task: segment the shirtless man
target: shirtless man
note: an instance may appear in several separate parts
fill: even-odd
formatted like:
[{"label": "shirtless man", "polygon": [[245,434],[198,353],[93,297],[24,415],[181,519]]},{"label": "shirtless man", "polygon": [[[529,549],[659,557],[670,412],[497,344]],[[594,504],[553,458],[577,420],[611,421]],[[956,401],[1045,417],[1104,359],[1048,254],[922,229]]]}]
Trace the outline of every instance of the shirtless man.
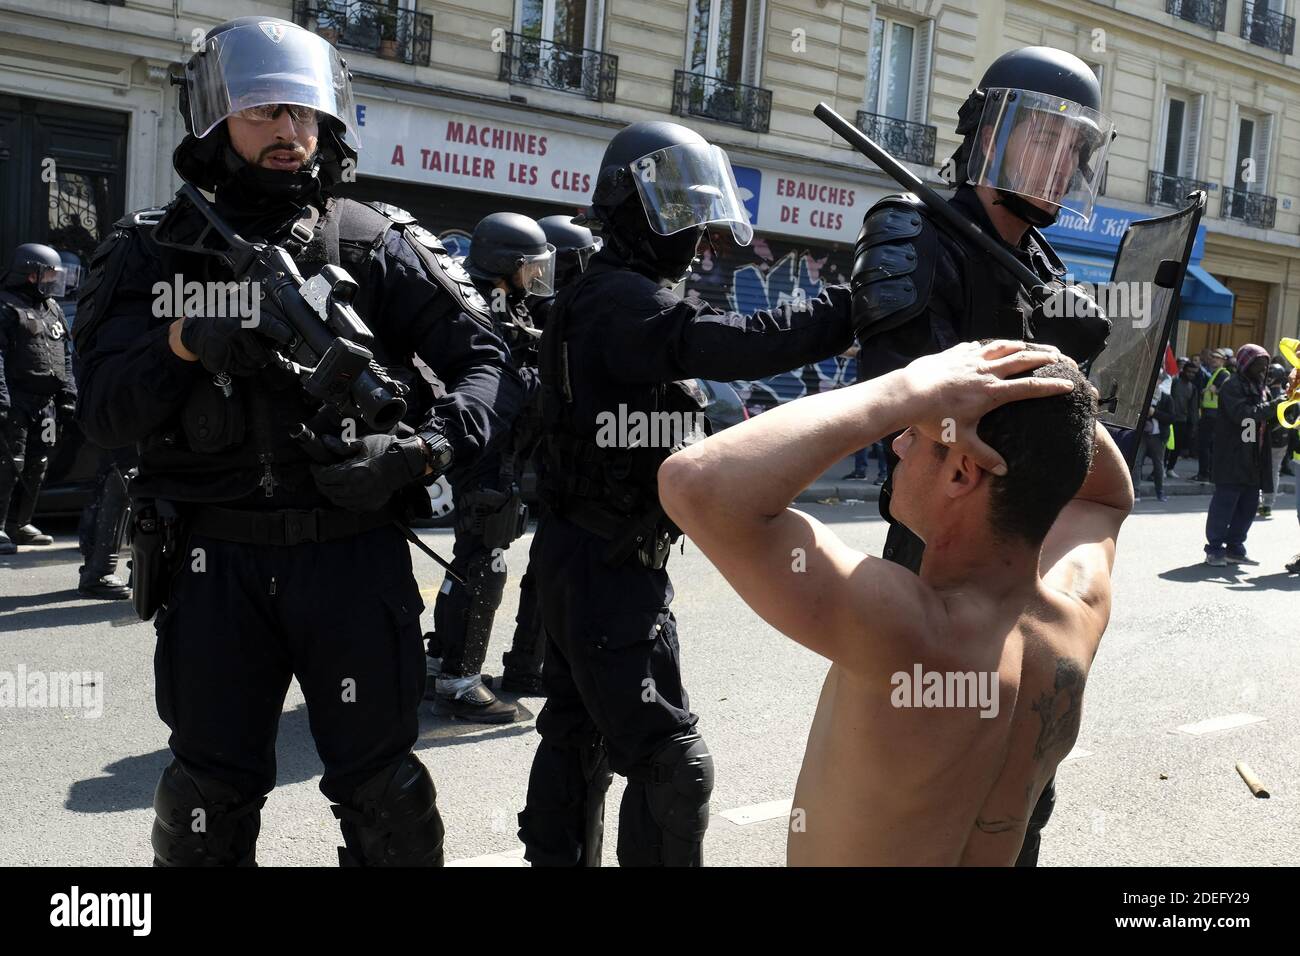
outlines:
[{"label": "shirtless man", "polygon": [[[963,344],[868,382],[783,405],[677,453],[659,469],[663,506],[753,609],[776,629],[832,661],[815,714],[794,799],[799,819],[788,840],[788,863],[796,865],[1013,865],[1035,802],[1078,736],[1085,679],[1108,619],[1115,538],[1134,501],[1129,473],[1117,448],[1096,420],[1096,394],[1071,361],[1053,349],[999,341]],[[927,544],[920,574],[855,551],[817,520],[788,507],[798,493],[849,453],[906,427],[893,446],[900,458],[891,510]],[[977,686],[993,692],[980,701]]]}]

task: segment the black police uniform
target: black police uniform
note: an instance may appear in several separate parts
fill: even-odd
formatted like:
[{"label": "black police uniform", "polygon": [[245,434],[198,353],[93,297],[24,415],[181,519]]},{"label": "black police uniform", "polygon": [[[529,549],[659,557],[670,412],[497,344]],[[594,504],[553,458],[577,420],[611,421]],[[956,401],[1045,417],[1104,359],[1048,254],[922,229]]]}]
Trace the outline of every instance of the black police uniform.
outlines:
[{"label": "black police uniform", "polygon": [[699,865],[714,773],[681,680],[677,623],[670,609],[674,591],[664,564],[677,532],[659,507],[655,473],[669,450],[598,448],[597,415],[700,411],[672,381],[695,377],[722,380],[759,378],[843,352],[852,342],[849,288],[833,286],[800,308],[788,305],[746,316],[683,300],[606,249],[593,256],[585,273],[556,296],[541,345],[544,428],[541,483],[546,506],[531,554],[547,637],[544,678],[549,697],[537,721],[541,739],[532,767],[526,807],[519,818],[528,861],[545,865],[599,864],[603,801],[611,770],[629,779],[620,810],[618,858],[622,865]]},{"label": "black police uniform", "polygon": [[[5,448],[0,448],[5,460],[0,462],[0,520],[17,544],[16,529],[28,525],[34,516],[37,496],[58,439],[59,426],[77,399],[63,311],[54,298],[40,295],[29,285],[0,289],[0,407]],[[20,472],[14,461],[22,461]]]},{"label": "black police uniform", "polygon": [[[890,196],[870,208],[857,242],[854,272],[854,323],[862,347],[857,359],[863,381],[903,367],[920,356],[945,350],[961,342],[990,338],[1024,339],[1043,338],[1043,330],[1030,328],[1034,307],[1025,289],[982,248],[944,227],[923,204],[904,196]],[[1018,247],[1002,244],[1051,288],[1064,288],[1065,266],[1040,232],[1030,226]],[[919,572],[924,550],[923,542],[902,525],[891,521],[882,557]],[[1041,829],[1049,817],[1055,800],[1054,781],[1048,783],[1032,815],[1018,865],[1036,864]],[[973,187],[962,185],[948,202],[990,237],[999,237]],[[892,478],[885,481],[880,498],[880,513],[888,519]],[[891,474],[897,463],[891,437],[885,440]]]},{"label": "black police uniform", "polygon": [[[170,729],[174,758],[158,786],[153,844],[158,863],[215,865],[253,862],[260,808],[275,782],[275,731],[291,676],[301,684],[324,773],[320,789],[334,804],[346,844],[340,862],[369,864],[441,864],[442,831],[432,780],[413,753],[424,672],[419,616],[423,608],[406,541],[391,521],[398,497],[380,513],[337,510],[315,485],[304,450],[288,438],[288,429],[317,411],[295,379],[270,366],[249,377],[216,376],[174,355],[167,342],[172,315],[154,316],[154,284],[174,277],[228,280],[209,260],[160,246],[152,233],[157,215],[137,214],[121,220],[93,256],[91,278],[83,285],[77,341],[82,391],[79,416],[88,438],[108,448],[137,442],[140,456],[132,502],[155,500],[160,517],[170,508],[188,524],[163,610],[158,613],[155,673],[159,714]],[[254,197],[225,203],[218,188],[216,208],[237,232],[281,242],[308,277],[327,261],[342,264],[361,286],[353,305],[374,333],[376,360],[412,386],[412,414],[451,441],[459,470],[470,468],[518,408],[522,389],[478,297],[432,235],[364,204],[332,199],[312,230],[285,232],[292,223],[261,232],[271,218]],[[446,384],[446,398],[432,400],[413,364],[416,355]],[[193,832],[190,821],[198,807],[206,810],[206,833]],[[427,506],[425,489],[417,480],[404,496]]]},{"label": "black police uniform", "polygon": [[[519,479],[539,436],[538,417],[537,335],[524,296],[507,294],[502,311],[491,310],[497,332],[507,344],[512,363],[524,384],[523,409],[496,446],[452,485],[455,493],[455,538],[452,567],[465,581],[464,585],[447,576],[434,607],[435,632],[430,637],[428,653],[431,658],[441,657],[442,678],[464,678],[479,674],[484,662],[496,611],[503,595],[508,573],[503,552],[525,531],[528,513],[520,494]],[[502,293],[488,281],[475,279],[475,285],[486,301]]]}]

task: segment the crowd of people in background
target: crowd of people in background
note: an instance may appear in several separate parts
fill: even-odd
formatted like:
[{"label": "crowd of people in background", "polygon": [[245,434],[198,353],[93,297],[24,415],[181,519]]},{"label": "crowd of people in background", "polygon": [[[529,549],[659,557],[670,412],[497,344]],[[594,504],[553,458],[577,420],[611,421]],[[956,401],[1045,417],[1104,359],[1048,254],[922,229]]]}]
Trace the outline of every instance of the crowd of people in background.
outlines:
[{"label": "crowd of people in background", "polygon": [[[1139,437],[1132,475],[1136,500],[1141,501],[1142,479],[1151,481],[1158,501],[1167,501],[1165,478],[1180,478],[1176,469],[1195,470],[1189,480],[1215,485],[1207,513],[1205,563],[1215,567],[1251,562],[1244,546],[1254,520],[1271,518],[1282,477],[1294,477],[1300,458],[1300,430],[1284,428],[1275,414],[1292,381],[1285,360],[1252,343],[1236,350],[1204,348],[1198,355],[1178,358],[1175,375],[1162,370],[1151,403],[1151,415]],[[1290,573],[1300,573],[1300,554],[1285,566]],[[1300,519],[1300,492],[1297,488],[1296,509]]]}]

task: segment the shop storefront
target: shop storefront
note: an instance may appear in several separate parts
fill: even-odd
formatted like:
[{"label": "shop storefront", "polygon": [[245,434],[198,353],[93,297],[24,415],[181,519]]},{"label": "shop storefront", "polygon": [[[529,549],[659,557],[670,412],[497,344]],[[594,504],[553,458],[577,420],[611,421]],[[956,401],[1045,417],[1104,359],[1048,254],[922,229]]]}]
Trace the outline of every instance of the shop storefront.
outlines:
[{"label": "shop storefront", "polygon": [[[488,119],[452,111],[361,96],[358,105],[358,125],[362,140],[357,182],[348,188],[349,195],[385,201],[408,210],[441,238],[453,254],[464,254],[473,224],[489,213],[507,210],[534,216],[579,212],[588,201],[608,137],[534,126],[526,117]],[[704,254],[686,284],[686,293],[721,309],[747,313],[817,296],[825,285],[847,280],[852,268],[852,247],[867,208],[886,193],[885,189],[773,169],[732,156],[737,183],[756,235],[750,246],[736,246],[727,230],[714,230],[714,247]],[[854,381],[856,364],[850,359],[834,358],[761,381],[734,383],[753,410]]]}]

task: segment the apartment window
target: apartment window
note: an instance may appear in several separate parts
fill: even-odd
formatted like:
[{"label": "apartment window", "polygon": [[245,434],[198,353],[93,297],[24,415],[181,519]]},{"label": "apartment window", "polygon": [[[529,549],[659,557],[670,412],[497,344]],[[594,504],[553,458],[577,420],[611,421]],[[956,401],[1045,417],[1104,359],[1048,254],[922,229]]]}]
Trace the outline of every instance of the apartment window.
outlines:
[{"label": "apartment window", "polygon": [[761,0],[692,0],[687,65],[688,71],[731,83],[758,85],[758,42]]},{"label": "apartment window", "polygon": [[873,21],[868,61],[868,71],[865,110],[869,113],[923,124],[927,118],[933,20],[914,24],[877,16]]},{"label": "apartment window", "polygon": [[1195,178],[1198,166],[1201,120],[1203,97],[1182,92],[1174,92],[1166,96],[1160,156],[1160,171],[1167,176],[1176,177]]},{"label": "apartment window", "polygon": [[527,37],[557,43],[575,50],[592,46],[588,39],[594,25],[594,8],[599,4],[594,0],[521,0],[519,8],[519,33]]},{"label": "apartment window", "polygon": [[1243,114],[1238,119],[1236,138],[1236,156],[1233,189],[1244,192],[1267,193],[1272,117],[1267,115]]}]

